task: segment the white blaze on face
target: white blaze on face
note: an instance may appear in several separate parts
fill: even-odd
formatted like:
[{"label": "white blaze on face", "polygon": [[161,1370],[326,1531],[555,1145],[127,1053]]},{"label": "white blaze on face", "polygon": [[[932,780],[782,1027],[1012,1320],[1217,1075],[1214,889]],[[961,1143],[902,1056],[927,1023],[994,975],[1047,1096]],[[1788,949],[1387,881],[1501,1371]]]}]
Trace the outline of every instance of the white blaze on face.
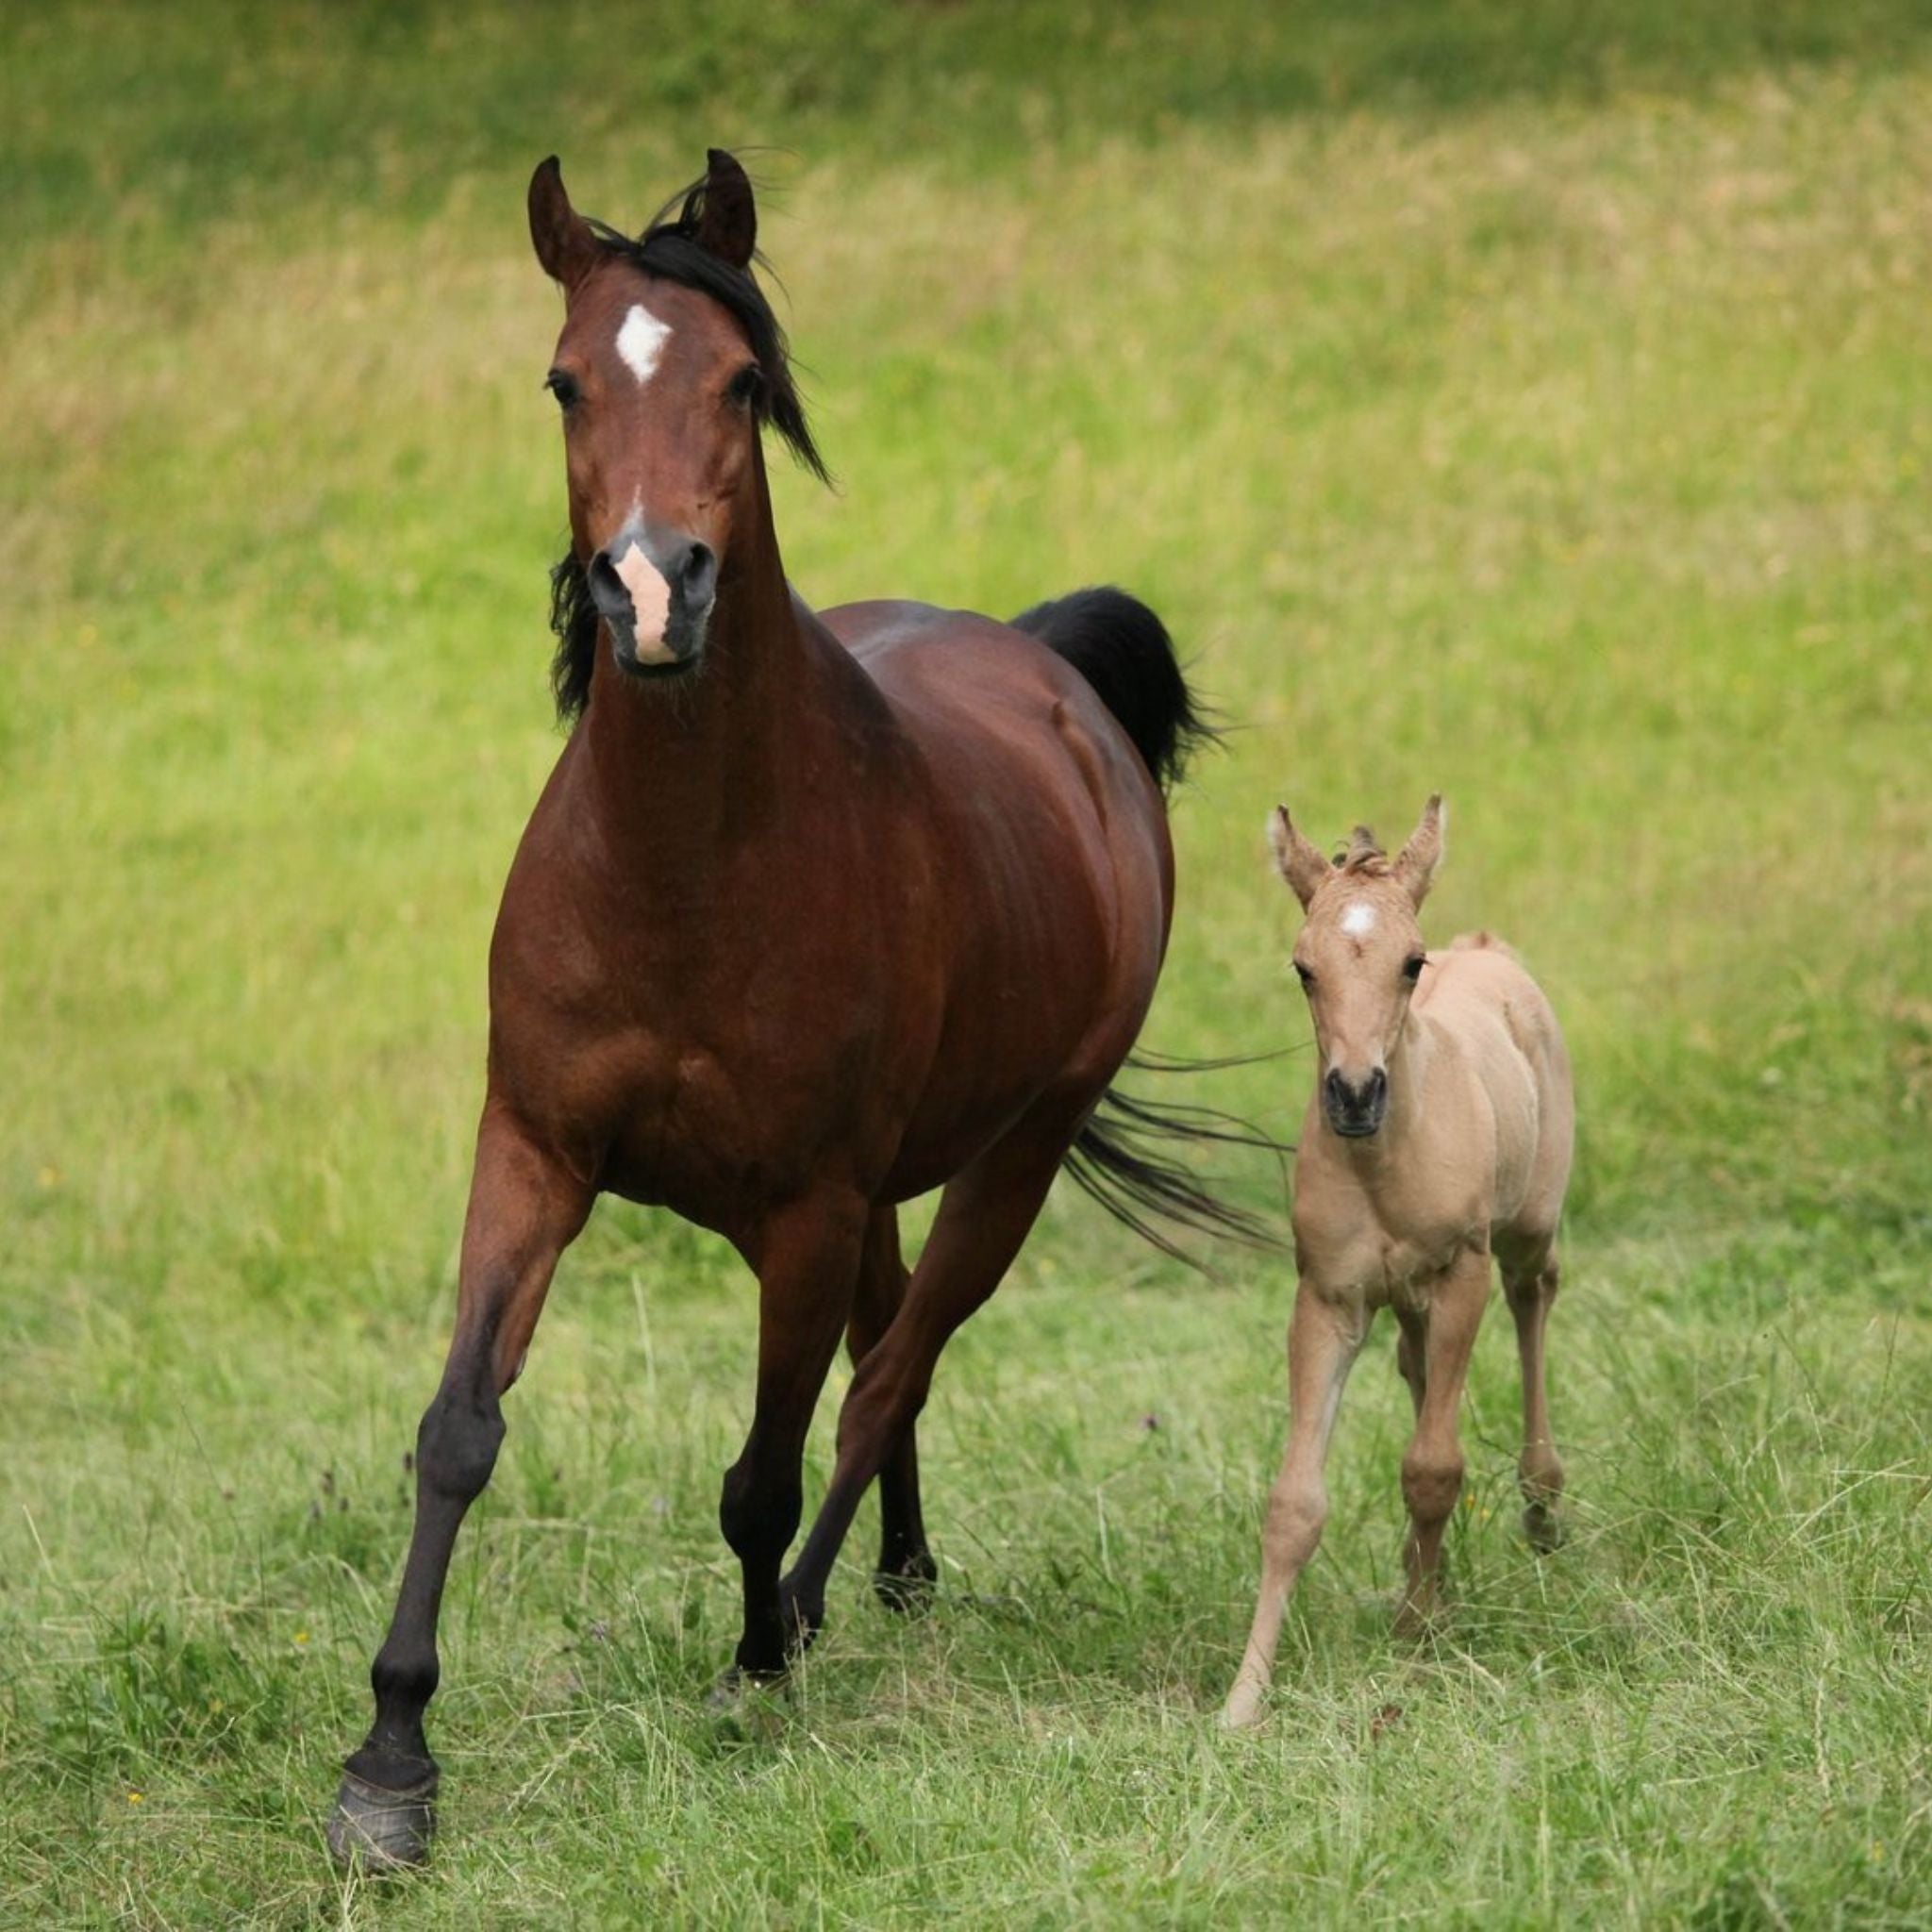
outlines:
[{"label": "white blaze on face", "polygon": [[1367,900],[1357,899],[1349,903],[1344,908],[1340,921],[1340,930],[1352,938],[1363,941],[1374,931],[1377,922],[1377,914],[1374,907]]},{"label": "white blaze on face", "polygon": [[630,595],[636,621],[636,656],[645,663],[668,663],[675,660],[675,654],[664,644],[664,634],[669,612],[669,584],[640,545],[633,543],[614,564],[615,572]]},{"label": "white blaze on face", "polygon": [[647,382],[657,368],[663,347],[671,332],[668,326],[640,305],[634,304],[628,310],[615,339],[615,346],[641,386]]}]

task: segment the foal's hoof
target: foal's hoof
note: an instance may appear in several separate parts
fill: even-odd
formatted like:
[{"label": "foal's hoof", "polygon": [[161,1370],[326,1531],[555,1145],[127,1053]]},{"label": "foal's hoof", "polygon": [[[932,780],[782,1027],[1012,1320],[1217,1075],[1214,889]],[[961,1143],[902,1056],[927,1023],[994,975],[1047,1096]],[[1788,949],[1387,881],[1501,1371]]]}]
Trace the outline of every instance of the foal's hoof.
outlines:
[{"label": "foal's hoof", "polygon": [[433,1771],[424,1781],[405,1790],[391,1790],[374,1785],[351,1773],[344,1774],[334,1811],[326,1827],[326,1840],[335,1861],[343,1868],[358,1868],[371,1874],[416,1867],[425,1862],[435,1827],[434,1801],[439,1776]]},{"label": "foal's hoof", "polygon": [[1567,1534],[1563,1521],[1553,1508],[1541,1504],[1529,1504],[1524,1511],[1523,1524],[1525,1535],[1534,1551],[1541,1556],[1552,1554],[1563,1546]]},{"label": "foal's hoof", "polygon": [[922,1549],[908,1555],[892,1567],[882,1566],[874,1573],[873,1583],[876,1598],[885,1608],[900,1615],[921,1615],[931,1607],[938,1574],[936,1561],[928,1551]]}]

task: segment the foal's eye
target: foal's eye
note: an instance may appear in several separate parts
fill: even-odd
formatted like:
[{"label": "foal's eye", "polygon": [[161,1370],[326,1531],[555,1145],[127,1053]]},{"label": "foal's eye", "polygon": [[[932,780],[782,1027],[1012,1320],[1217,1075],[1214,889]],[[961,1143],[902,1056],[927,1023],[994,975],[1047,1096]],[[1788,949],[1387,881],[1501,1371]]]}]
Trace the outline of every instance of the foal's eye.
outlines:
[{"label": "foal's eye", "polygon": [[747,364],[737,372],[727,387],[725,399],[735,407],[750,408],[758,401],[763,392],[764,379],[762,372],[757,364]]},{"label": "foal's eye", "polygon": [[1307,990],[1312,987],[1315,975],[1309,968],[1297,959],[1291,962],[1303,988]]},{"label": "foal's eye", "polygon": [[1424,955],[1419,954],[1411,956],[1405,960],[1402,971],[1407,979],[1412,983],[1418,980],[1426,962]]},{"label": "foal's eye", "polygon": [[575,379],[562,369],[552,369],[546,376],[544,386],[549,390],[562,408],[568,409],[580,399],[581,391]]}]

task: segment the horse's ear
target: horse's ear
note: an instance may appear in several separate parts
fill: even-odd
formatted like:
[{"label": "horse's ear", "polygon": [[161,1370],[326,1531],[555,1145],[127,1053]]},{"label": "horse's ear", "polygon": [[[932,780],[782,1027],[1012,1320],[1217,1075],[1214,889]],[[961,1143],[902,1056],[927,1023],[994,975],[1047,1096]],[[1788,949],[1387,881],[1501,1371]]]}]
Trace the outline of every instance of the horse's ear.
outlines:
[{"label": "horse's ear", "polygon": [[742,166],[731,153],[714,148],[708,151],[708,173],[703,191],[702,210],[695,238],[700,246],[735,268],[744,269],[751,262],[756,243],[756,211],[752,185]]},{"label": "horse's ear", "polygon": [[1305,909],[1332,869],[1327,858],[1293,825],[1287,807],[1278,806],[1269,821],[1269,837],[1278,869]]},{"label": "horse's ear", "polygon": [[1419,908],[1426,895],[1442,857],[1445,814],[1441,794],[1431,794],[1414,832],[1394,862],[1393,874]]},{"label": "horse's ear", "polygon": [[574,209],[563,183],[558,158],[553,156],[541,162],[532,175],[528,195],[528,215],[533,246],[541,265],[567,291],[575,289],[596,261],[598,243],[588,223]]}]

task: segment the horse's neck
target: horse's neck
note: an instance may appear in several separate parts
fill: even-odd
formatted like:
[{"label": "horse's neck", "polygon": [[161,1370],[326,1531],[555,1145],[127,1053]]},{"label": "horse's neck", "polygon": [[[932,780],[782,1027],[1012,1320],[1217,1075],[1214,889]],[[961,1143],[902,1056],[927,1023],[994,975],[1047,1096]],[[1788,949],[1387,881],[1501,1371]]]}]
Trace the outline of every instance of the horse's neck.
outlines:
[{"label": "horse's neck", "polygon": [[705,661],[685,682],[640,684],[618,669],[601,627],[583,732],[582,782],[603,848],[630,877],[704,876],[723,847],[784,810],[800,782],[824,708],[813,700],[825,676],[822,642],[808,634],[790,595],[776,544],[767,523],[745,563],[720,591],[708,627]]}]

